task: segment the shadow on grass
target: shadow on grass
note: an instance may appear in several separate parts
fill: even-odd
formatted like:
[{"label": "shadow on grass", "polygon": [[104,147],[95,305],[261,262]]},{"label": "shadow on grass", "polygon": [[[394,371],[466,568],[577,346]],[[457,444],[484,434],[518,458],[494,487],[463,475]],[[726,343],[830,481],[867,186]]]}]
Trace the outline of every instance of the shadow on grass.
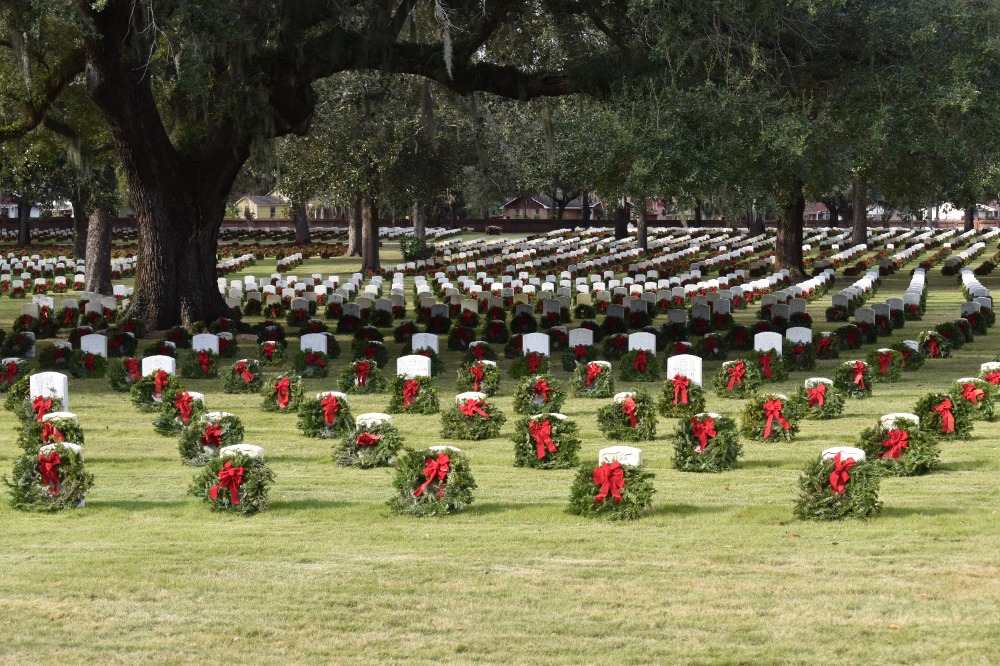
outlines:
[{"label": "shadow on grass", "polygon": [[328,500],[304,499],[295,500],[273,501],[268,503],[268,512],[285,510],[324,509],[347,509],[358,505],[360,503]]},{"label": "shadow on grass", "polygon": [[145,511],[159,509],[174,509],[184,507],[198,501],[193,495],[190,500],[151,501],[143,500],[122,500],[104,501],[96,500],[92,501],[88,499],[86,505],[89,508],[110,508],[130,512]]},{"label": "shadow on grass", "polygon": [[688,516],[692,515],[724,512],[732,509],[721,506],[680,504],[654,504],[653,508],[648,515]]},{"label": "shadow on grass", "polygon": [[907,518],[915,516],[935,516],[952,515],[964,512],[953,507],[889,507],[883,506],[880,516],[887,518]]},{"label": "shadow on grass", "polygon": [[976,471],[989,468],[993,463],[988,460],[971,460],[969,461],[956,462],[940,464],[935,468],[934,472]]},{"label": "shadow on grass", "polygon": [[523,511],[538,507],[529,503],[507,503],[486,502],[482,503],[474,503],[461,513],[477,515],[475,514],[491,514],[508,513],[516,511]]},{"label": "shadow on grass", "polygon": [[784,468],[782,467],[794,468],[795,466],[787,461],[779,460],[764,460],[758,459],[756,460],[743,460],[738,463],[738,468],[743,468],[752,469],[756,468],[771,469]]}]

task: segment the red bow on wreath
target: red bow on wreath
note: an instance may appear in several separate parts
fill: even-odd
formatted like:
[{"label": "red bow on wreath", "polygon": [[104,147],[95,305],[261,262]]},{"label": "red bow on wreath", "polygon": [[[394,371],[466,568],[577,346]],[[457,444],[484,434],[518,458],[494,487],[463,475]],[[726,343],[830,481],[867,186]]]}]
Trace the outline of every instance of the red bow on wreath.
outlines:
[{"label": "red bow on wreath", "polygon": [[254,378],[253,373],[249,370],[247,361],[241,360],[236,365],[234,368],[234,373],[241,376],[246,384],[250,383]]},{"label": "red bow on wreath", "polygon": [[800,356],[804,354],[806,350],[805,346],[802,344],[796,344],[792,346],[791,351],[793,355]]},{"label": "red bow on wreath", "polygon": [[726,369],[728,376],[728,383],[727,390],[733,390],[736,385],[743,386],[743,378],[746,373],[745,366],[742,361],[738,361]]},{"label": "red bow on wreath", "polygon": [[704,421],[698,421],[697,418],[691,417],[690,422],[693,436],[698,440],[699,446],[698,450],[702,451],[707,447],[708,439],[714,438],[717,434],[714,425],[714,419],[710,417],[706,417]]},{"label": "red bow on wreath", "polygon": [[624,472],[619,461],[616,460],[612,463],[604,463],[598,467],[594,468],[593,479],[595,485],[600,486],[599,491],[594,500],[595,503],[603,503],[610,492],[616,503],[620,503],[622,499],[621,491],[624,487]]},{"label": "red bow on wreath", "polygon": [[532,387],[533,395],[536,397],[542,397],[544,403],[548,403],[550,400],[550,394],[553,390],[548,384],[546,379],[539,379]]},{"label": "red bow on wreath", "polygon": [[42,422],[40,437],[41,442],[47,442],[50,440],[54,440],[58,442],[65,442],[65,437],[50,421]]},{"label": "red bow on wreath", "polygon": [[467,417],[471,417],[475,415],[479,415],[489,419],[489,414],[481,407],[484,403],[477,399],[474,398],[466,400],[464,405],[459,405],[459,409],[462,414]]},{"label": "red bow on wreath", "polygon": [[955,420],[952,411],[953,404],[951,400],[946,398],[937,406],[932,409],[932,411],[937,412],[941,415],[941,419],[942,423],[941,430],[944,433],[952,433],[955,429]]},{"label": "red bow on wreath", "polygon": [[276,400],[279,408],[284,409],[289,405],[289,392],[290,382],[287,377],[283,377],[274,383],[274,389],[276,393]]},{"label": "red bow on wreath", "polygon": [[221,444],[222,429],[220,425],[215,423],[207,423],[204,432],[200,440],[201,446],[208,447],[219,448]]},{"label": "red bow on wreath", "polygon": [[674,378],[671,380],[674,391],[673,404],[677,406],[679,404],[688,405],[689,403],[687,390],[690,385],[690,380],[685,376],[677,373]]},{"label": "red bow on wreath", "polygon": [[211,370],[212,361],[210,352],[206,351],[199,351],[197,354],[197,361],[203,373],[207,373]]},{"label": "red bow on wreath", "polygon": [[437,497],[439,498],[443,497],[445,486],[445,481],[450,470],[450,457],[446,454],[442,452],[435,458],[427,458],[425,461],[425,467],[423,473],[426,480],[414,492],[414,496],[419,497],[435,481],[439,481]]},{"label": "red bow on wreath", "polygon": [[590,386],[592,383],[603,370],[603,366],[593,361],[586,366],[586,378],[584,382],[584,386]]},{"label": "red bow on wreath", "polygon": [[170,374],[161,369],[154,374],[154,394],[156,398],[162,398],[162,394],[164,389],[168,384],[170,380]]},{"label": "red bow on wreath", "polygon": [[806,394],[809,399],[808,408],[819,407],[823,407],[825,399],[825,395],[827,388],[826,383],[818,383],[816,386],[806,389]]},{"label": "red bow on wreath", "polygon": [[878,352],[878,362],[880,370],[880,374],[884,375],[887,374],[889,365],[892,363],[893,358],[891,352]]},{"label": "red bow on wreath", "polygon": [[984,379],[992,385],[996,385],[1000,384],[1000,370],[993,370],[985,375]]},{"label": "red bow on wreath", "polygon": [[541,355],[535,352],[530,352],[526,358],[527,368],[529,372],[534,373],[537,371],[541,363]]},{"label": "red bow on wreath", "polygon": [[848,472],[857,464],[854,458],[848,458],[842,462],[841,453],[837,453],[833,460],[834,464],[833,470],[829,478],[831,487],[837,494],[843,495],[847,483],[851,478]]},{"label": "red bow on wreath", "polygon": [[38,469],[42,476],[41,483],[49,488],[51,495],[55,496],[58,495],[59,478],[58,467],[62,462],[60,457],[57,452],[53,451],[46,456],[45,454],[39,454],[38,459]]},{"label": "red bow on wreath", "polygon": [[771,364],[773,354],[763,354],[758,356],[758,360],[761,366],[761,374],[763,378],[773,378],[773,374]]},{"label": "red bow on wreath", "polygon": [[375,446],[383,437],[379,435],[365,432],[360,434],[356,438],[356,442],[358,446]]},{"label": "red bow on wreath", "polygon": [[767,419],[763,435],[765,439],[769,437],[771,433],[772,426],[774,419],[777,419],[784,430],[789,430],[790,426],[789,422],[782,415],[783,403],[778,398],[764,402],[763,407]]},{"label": "red bow on wreath", "polygon": [[363,355],[369,360],[373,360],[377,352],[377,347],[374,345],[366,345],[363,349]]},{"label": "red bow on wreath", "polygon": [[647,352],[644,350],[640,350],[636,356],[633,363],[633,369],[644,374],[646,370],[647,360]]},{"label": "red bow on wreath", "polygon": [[706,353],[709,356],[715,355],[717,351],[718,344],[718,340],[713,337],[705,337],[703,341]]},{"label": "red bow on wreath", "polygon": [[[14,361],[8,361],[5,367],[5,372],[4,379],[7,384],[12,384],[17,376],[18,370],[18,364]],[[56,351],[60,351],[58,348]]]},{"label": "red bow on wreath", "polygon": [[866,390],[866,387],[864,379],[864,374],[867,368],[865,364],[861,361],[856,361],[852,367],[853,379],[853,383],[860,386],[861,390]]},{"label": "red bow on wreath", "polygon": [[370,371],[371,371],[371,364],[367,361],[361,361],[356,363],[354,367],[357,385],[362,387],[366,386]]},{"label": "red bow on wreath", "polygon": [[962,398],[974,404],[976,404],[985,397],[985,392],[971,383],[964,383],[962,386]]},{"label": "red bow on wreath", "polygon": [[230,492],[230,497],[232,505],[240,505],[239,488],[242,483],[244,474],[244,467],[234,467],[230,461],[227,461],[224,466],[218,473],[219,483],[210,488],[209,492],[211,499],[217,499],[219,490],[228,488]]},{"label": "red bow on wreath", "polygon": [[469,348],[475,360],[484,360],[485,354],[482,345],[475,345]]},{"label": "red bow on wreath", "polygon": [[132,358],[127,358],[122,361],[123,366],[127,372],[127,379],[133,381],[137,381],[141,379],[140,366],[138,359]]},{"label": "red bow on wreath", "polygon": [[884,459],[888,458],[899,459],[904,449],[908,447],[909,436],[907,432],[899,429],[894,429],[889,431],[888,438],[882,440],[882,447],[889,449],[880,457]]},{"label": "red bow on wreath", "polygon": [[532,420],[528,422],[529,432],[536,444],[536,451],[538,460],[544,458],[547,452],[553,453],[557,451],[555,444],[551,437],[551,423],[547,418],[540,422]]},{"label": "red bow on wreath", "polygon": [[420,386],[417,380],[409,379],[405,379],[403,385],[402,393],[403,401],[403,407],[405,408],[412,404],[420,390]]},{"label": "red bow on wreath", "polygon": [[819,356],[821,353],[830,351],[832,343],[832,338],[828,336],[821,336],[818,341],[815,351],[815,355]]},{"label": "red bow on wreath", "polygon": [[473,390],[478,392],[480,389],[480,384],[484,376],[484,370],[481,364],[477,364],[470,366],[469,371],[473,378]]},{"label": "red bow on wreath", "polygon": [[574,347],[574,357],[577,362],[583,361],[587,358],[589,347],[583,344],[579,344]]},{"label": "red bow on wreath", "polygon": [[193,400],[188,391],[184,391],[175,393],[175,400],[172,405],[178,410],[183,423],[188,423],[192,412],[193,404]]},{"label": "red bow on wreath", "polygon": [[928,341],[928,346],[929,355],[932,359],[936,357],[940,354],[938,341],[931,337]]},{"label": "red bow on wreath", "polygon": [[52,401],[41,396],[37,396],[32,403],[32,408],[36,415],[36,422],[42,422],[44,416],[52,407]]},{"label": "red bow on wreath", "polygon": [[634,397],[630,395],[626,397],[622,404],[621,413],[629,418],[631,428],[635,428],[637,424],[637,419],[636,415],[637,407]]},{"label": "red bow on wreath", "polygon": [[262,348],[263,354],[268,361],[270,361],[276,349],[276,343],[272,342],[264,342]]},{"label": "red bow on wreath", "polygon": [[339,411],[339,402],[336,396],[330,394],[326,394],[321,402],[322,410],[323,408],[324,421],[327,426],[332,426],[335,420],[337,412]]},{"label": "red bow on wreath", "polygon": [[688,350],[688,345],[681,341],[676,341],[674,344],[676,354],[686,354]]}]

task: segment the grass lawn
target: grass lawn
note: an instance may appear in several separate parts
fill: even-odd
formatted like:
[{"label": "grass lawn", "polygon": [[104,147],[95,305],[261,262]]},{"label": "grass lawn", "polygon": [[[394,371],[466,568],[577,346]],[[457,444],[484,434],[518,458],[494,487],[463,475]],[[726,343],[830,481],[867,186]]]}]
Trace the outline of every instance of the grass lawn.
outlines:
[{"label": "grass lawn", "polygon": [[[330,458],[329,443],[302,437],[292,416],[262,412],[259,397],[225,395],[220,381],[184,381],[189,389],[205,392],[208,409],[234,412],[244,421],[247,442],[262,445],[277,476],[268,512],[246,519],[213,513],[185,492],[196,470],[181,464],[174,439],[160,438],[124,394],[111,393],[106,380],[70,380],[71,405],[87,435],[87,466],[97,479],[85,509],[37,516],[0,507],[0,663],[368,663],[887,663],[1000,662],[1000,519],[1000,442],[997,425],[977,423],[972,441],[942,444],[942,465],[930,476],[882,481],[883,515],[871,521],[818,524],[794,520],[792,506],[799,471],[826,446],[854,443],[859,432],[886,412],[909,411],[921,395],[977,370],[1000,351],[998,328],[944,360],[931,361],[896,385],[878,385],[871,400],[849,400],[843,418],[828,422],[807,421],[791,444],[748,443],[739,469],[714,476],[673,470],[672,422],[660,421],[658,438],[641,445],[657,480],[654,511],[638,521],[620,525],[582,519],[565,512],[573,471],[536,471],[512,467],[512,417],[498,439],[473,443],[448,442],[440,437],[440,416],[400,416],[395,420],[409,447],[448,443],[467,449],[479,488],[469,511],[442,519],[417,519],[390,514],[391,470],[340,469]],[[962,296],[955,278],[941,276],[939,268],[929,272],[928,315],[896,332],[892,343],[958,315]],[[595,425],[596,402],[570,398],[564,411],[582,427],[582,460],[592,463],[606,442]],[[16,418],[0,412],[0,471],[8,474],[16,454]],[[444,351],[445,374],[437,382],[443,405],[451,401],[459,354]],[[355,260],[308,261],[294,273],[351,273]],[[876,299],[902,295],[914,264],[884,280]],[[350,397],[352,412],[384,411],[389,395]],[[307,393],[335,387],[335,374],[347,361],[348,339],[329,380],[307,380]],[[833,328],[822,320],[830,295],[809,305],[816,331]],[[496,403],[511,418],[513,379],[505,379]],[[708,409],[737,416],[742,404],[712,396]],[[21,302],[1,300],[0,322],[12,322]],[[780,388],[790,393],[806,376],[795,372]],[[252,267],[255,275],[271,274],[273,261]],[[813,374],[832,376],[833,361],[826,361]],[[983,284],[997,291],[1000,280],[988,277]],[[400,353],[389,337],[390,357]],[[395,262],[392,246],[383,260]]]}]

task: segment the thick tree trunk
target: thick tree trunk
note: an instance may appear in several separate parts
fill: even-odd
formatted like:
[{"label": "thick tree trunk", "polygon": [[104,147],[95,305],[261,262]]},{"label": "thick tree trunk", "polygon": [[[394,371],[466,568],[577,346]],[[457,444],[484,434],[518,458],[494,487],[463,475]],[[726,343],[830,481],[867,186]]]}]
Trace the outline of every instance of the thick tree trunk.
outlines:
[{"label": "thick tree trunk", "polygon": [[969,232],[975,228],[975,218],[976,206],[965,207],[964,230]]},{"label": "thick tree trunk", "polygon": [[295,224],[295,234],[296,244],[301,245],[309,244],[311,240],[308,216],[305,206],[301,204],[296,204],[293,213]]},{"label": "thick tree trunk", "polygon": [[23,246],[30,245],[31,241],[30,211],[33,203],[22,198],[18,198],[18,245]]},{"label": "thick tree trunk", "polygon": [[412,216],[414,235],[419,240],[424,241],[426,238],[426,225],[427,211],[426,207],[414,202],[412,209]]},{"label": "thick tree trunk", "polygon": [[86,291],[109,295],[113,294],[111,275],[112,221],[112,215],[108,211],[97,209],[90,214],[88,219],[87,246],[85,252],[87,258],[85,286]]},{"label": "thick tree trunk", "polygon": [[628,219],[627,208],[625,200],[621,199],[615,209],[614,226],[614,235],[616,240],[622,239],[626,238],[628,234],[627,229]]},{"label": "thick tree trunk", "polygon": [[362,205],[362,272],[380,271],[379,246],[379,224],[377,208],[373,200],[365,199]]},{"label": "thick tree trunk", "polygon": [[356,193],[353,209],[350,212],[350,217],[348,229],[348,241],[347,256],[354,257],[361,257],[362,221],[362,198],[360,193]]},{"label": "thick tree trunk", "polygon": [[867,233],[868,229],[867,212],[866,187],[865,181],[858,175],[853,175],[853,221],[852,244],[855,245],[867,244]]},{"label": "thick tree trunk", "polygon": [[86,259],[88,236],[89,220],[87,211],[88,197],[86,192],[81,191],[78,196],[71,201],[73,210],[73,223],[74,259]]},{"label": "thick tree trunk", "polygon": [[756,204],[752,204],[750,208],[748,219],[748,234],[752,237],[763,235],[766,231],[764,221],[764,216],[757,208]]},{"label": "thick tree trunk", "polygon": [[453,198],[452,199],[449,204],[449,209],[450,229],[456,229],[458,226],[458,204],[457,199]]},{"label": "thick tree trunk", "polygon": [[778,222],[775,251],[775,269],[788,269],[794,281],[807,277],[804,265],[802,248],[804,223],[805,199],[803,194],[801,181],[795,180],[789,192],[785,193],[786,197],[782,215]]},{"label": "thick tree trunk", "polygon": [[837,227],[839,223],[840,209],[836,202],[831,199],[822,201],[829,211],[829,227]]}]

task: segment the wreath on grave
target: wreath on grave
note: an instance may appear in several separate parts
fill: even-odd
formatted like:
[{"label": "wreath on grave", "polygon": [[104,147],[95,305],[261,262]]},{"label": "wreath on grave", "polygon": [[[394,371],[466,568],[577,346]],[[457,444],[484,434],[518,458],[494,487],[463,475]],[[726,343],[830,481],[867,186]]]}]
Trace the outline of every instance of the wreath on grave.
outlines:
[{"label": "wreath on grave", "polygon": [[954,326],[958,329],[963,344],[974,342],[974,332],[972,326],[967,318],[958,318],[953,321]]},{"label": "wreath on grave", "polygon": [[447,315],[439,314],[427,319],[424,332],[436,334],[445,334],[449,332],[452,324],[451,320]]},{"label": "wreath on grave", "polygon": [[918,339],[920,353],[927,359],[947,358],[951,355],[952,345],[939,333],[935,331],[924,331],[919,334]]},{"label": "wreath on grave", "polygon": [[164,339],[168,341],[173,342],[176,348],[189,348],[191,344],[191,335],[185,326],[174,326],[166,332]]},{"label": "wreath on grave", "polygon": [[[309,314],[308,310],[289,310],[286,319],[286,324],[291,328],[296,328],[305,326],[309,319]],[[269,314],[273,314],[277,315],[280,311],[280,307],[276,313],[269,312]]]},{"label": "wreath on grave", "polygon": [[869,365],[862,360],[849,360],[838,365],[834,374],[834,386],[848,396],[856,398],[866,398],[872,396],[873,374]]},{"label": "wreath on grave", "polygon": [[449,350],[456,351],[465,351],[470,343],[476,339],[476,334],[474,329],[470,327],[458,325],[453,327],[448,335],[447,344]]},{"label": "wreath on grave", "polygon": [[533,351],[513,359],[507,374],[512,378],[517,379],[530,375],[541,374],[548,374],[550,367],[550,361],[548,357],[538,352]]},{"label": "wreath on grave", "polygon": [[562,356],[562,366],[563,370],[570,372],[574,371],[578,365],[584,365],[597,359],[597,348],[593,345],[580,344],[564,350]]},{"label": "wreath on grave", "polygon": [[350,428],[343,429],[341,439],[332,449],[332,457],[339,465],[366,469],[389,466],[403,445],[403,439],[394,425],[387,421],[369,423],[364,421]]},{"label": "wreath on grave", "polygon": [[834,386],[821,382],[816,382],[809,386],[803,386],[798,389],[795,399],[798,404],[799,411],[804,419],[819,420],[827,420],[839,417],[843,412],[846,402],[843,392]]},{"label": "wreath on grave", "polygon": [[180,431],[178,449],[183,463],[194,466],[202,466],[218,456],[218,452],[222,448],[242,443],[245,433],[240,418],[232,414],[225,414],[221,416],[213,416],[210,420],[204,412],[196,419],[192,419],[191,426]]},{"label": "wreath on grave", "polygon": [[264,411],[275,412],[297,412],[303,398],[303,386],[302,377],[293,372],[288,372],[277,375],[272,383],[264,388],[262,392],[263,396],[261,407]]},{"label": "wreath on grave", "polygon": [[109,331],[108,352],[109,357],[114,358],[131,357],[136,353],[138,346],[138,342],[135,335],[124,331]]},{"label": "wreath on grave", "polygon": [[5,337],[0,348],[0,354],[9,357],[21,357],[27,354],[31,350],[34,345],[34,340],[24,332],[14,333]]},{"label": "wreath on grave", "polygon": [[440,449],[406,450],[395,463],[396,473],[394,483],[398,494],[389,501],[389,506],[398,513],[419,516],[438,516],[463,510],[473,502],[473,490],[477,487],[465,453],[450,447]]},{"label": "wreath on grave", "polygon": [[705,396],[703,388],[682,374],[676,374],[669,381],[665,383],[659,400],[657,404],[657,410],[660,415],[666,418],[689,418],[700,412],[704,412],[706,403]]},{"label": "wreath on grave", "polygon": [[846,324],[836,329],[835,334],[837,337],[837,343],[840,350],[852,350],[859,349],[862,345],[864,341],[857,325],[853,324]]},{"label": "wreath on grave", "polygon": [[586,364],[579,365],[574,371],[573,382],[576,397],[595,398],[611,398],[615,392],[614,381],[610,363],[604,364],[592,361]]},{"label": "wreath on grave", "polygon": [[753,336],[751,335],[749,327],[741,324],[734,324],[729,330],[726,336],[727,347],[732,350],[745,351],[753,350]]},{"label": "wreath on grave", "polygon": [[341,319],[343,312],[342,304],[334,301],[328,301],[326,304],[324,314],[326,319]]},{"label": "wreath on grave", "polygon": [[801,417],[801,405],[781,394],[764,392],[753,395],[742,410],[740,421],[740,431],[745,437],[758,441],[791,441],[799,430]]},{"label": "wreath on grave", "polygon": [[784,357],[774,349],[764,351],[759,351],[755,352],[757,364],[757,368],[762,380],[771,383],[775,383],[783,381],[788,378],[788,371],[786,367]]},{"label": "wreath on grave", "polygon": [[634,393],[618,394],[612,403],[599,408],[597,414],[598,427],[609,440],[620,441],[639,441],[655,439],[657,420],[653,399],[645,392],[639,391]]},{"label": "wreath on grave", "polygon": [[[59,369],[65,367],[69,361],[73,349],[69,346],[59,346],[51,345],[43,348],[38,354],[39,366],[44,368],[55,369]],[[2,385],[4,380],[0,376],[0,385]]]},{"label": "wreath on grave", "polygon": [[954,322],[948,321],[938,324],[934,329],[944,341],[951,345],[951,348],[956,350],[961,348],[965,343],[965,338]]},{"label": "wreath on grave", "polygon": [[574,307],[573,314],[575,319],[589,319],[596,316],[596,311],[592,304],[578,304]]},{"label": "wreath on grave", "polygon": [[528,377],[516,388],[513,399],[513,411],[519,414],[529,415],[550,412],[560,412],[567,396],[559,381],[549,374],[539,374]]},{"label": "wreath on grave", "polygon": [[154,431],[163,436],[174,436],[186,429],[191,423],[196,422],[205,411],[203,401],[192,398],[187,390],[176,392],[171,399],[162,399],[160,412],[153,422]]},{"label": "wreath on grave", "polygon": [[280,343],[272,341],[268,341],[260,343],[259,348],[258,360],[262,365],[269,366],[278,366],[283,364],[285,359],[285,348]]},{"label": "wreath on grave", "polygon": [[566,350],[568,347],[568,334],[564,326],[558,326],[549,331],[550,342],[552,350]]},{"label": "wreath on grave", "polygon": [[79,318],[80,311],[79,308],[63,307],[61,311],[59,322],[61,327],[67,327],[67,328],[75,326]]},{"label": "wreath on grave", "polygon": [[263,307],[261,301],[256,299],[247,299],[243,305],[241,313],[244,316],[259,316],[262,312]]},{"label": "wreath on grave", "polygon": [[83,446],[85,442],[85,435],[77,420],[72,418],[57,418],[39,422],[33,420],[24,424],[19,434],[17,444],[20,448],[29,453],[37,453],[40,447],[47,444],[69,442]]},{"label": "wreath on grave", "polygon": [[506,420],[505,415],[490,403],[473,398],[465,400],[442,412],[442,423],[441,436],[447,439],[474,440],[481,440],[497,437]]},{"label": "wreath on grave", "polygon": [[611,334],[603,340],[602,349],[604,358],[617,361],[621,359],[624,355],[628,353],[628,335],[623,333]]},{"label": "wreath on grave", "polygon": [[70,342],[74,349],[80,349],[80,341],[83,336],[93,333],[93,328],[89,326],[82,326],[72,329],[68,335],[67,340]]},{"label": "wreath on grave", "polygon": [[467,364],[476,361],[489,360],[496,361],[498,357],[497,353],[493,348],[490,343],[482,341],[476,341],[471,343],[463,358],[463,363]]},{"label": "wreath on grave", "polygon": [[675,451],[674,464],[679,471],[696,472],[720,472],[734,468],[743,453],[739,438],[736,422],[728,416],[711,413],[700,413],[679,419],[674,436]]},{"label": "wreath on grave", "polygon": [[[981,369],[980,376],[983,379],[993,387],[1000,385],[1000,370],[986,368],[988,369]],[[997,360],[995,357],[994,362]]]},{"label": "wreath on grave", "polygon": [[[353,333],[362,327],[363,322],[359,316],[351,314],[341,314],[337,323],[336,330],[337,334],[342,334]],[[328,306],[327,313],[327,317],[330,318],[331,309],[335,306],[340,307],[339,304],[332,303]]]},{"label": "wreath on grave", "polygon": [[163,370],[157,370],[132,384],[130,391],[132,404],[140,411],[150,413],[160,411],[163,399],[184,390],[182,385],[176,377]]},{"label": "wreath on grave", "polygon": [[329,356],[323,352],[317,351],[300,351],[295,354],[293,362],[293,368],[304,377],[311,378],[318,378],[327,377],[329,372]]},{"label": "wreath on grave", "polygon": [[435,377],[439,375],[443,372],[443,363],[439,355],[432,349],[428,347],[424,347],[416,350],[411,349],[410,353],[414,355],[419,355],[431,359],[431,376]]},{"label": "wreath on grave", "polygon": [[403,320],[393,329],[393,337],[395,341],[409,345],[414,335],[420,332],[415,322],[411,320]]},{"label": "wreath on grave", "polygon": [[276,319],[282,316],[285,309],[284,303],[280,300],[269,303],[265,303],[262,307],[262,315],[269,319]]},{"label": "wreath on grave", "polygon": [[820,333],[815,341],[813,352],[814,358],[821,359],[834,359],[839,358],[840,349],[839,340],[839,336],[835,334],[830,334]]},{"label": "wreath on grave", "polygon": [[902,358],[902,368],[904,372],[911,372],[919,369],[923,366],[925,359],[923,354],[918,350],[912,348],[903,342],[897,342],[891,346],[891,349],[899,352]]},{"label": "wreath on grave", "polygon": [[690,335],[697,336],[703,336],[711,332],[713,329],[710,319],[704,318],[698,318],[690,317],[689,322],[688,331]]},{"label": "wreath on grave", "polygon": [[721,333],[710,333],[695,341],[695,346],[697,350],[697,354],[706,360],[725,360],[728,350],[725,338]]},{"label": "wreath on grave", "polygon": [[878,513],[882,507],[878,497],[880,471],[876,465],[867,461],[855,464],[851,458],[842,459],[840,453],[833,459],[815,459],[806,466],[799,480],[799,493],[796,501],[795,515],[801,519],[824,520],[837,520],[847,518],[868,518]]},{"label": "wreath on grave", "polygon": [[738,398],[743,398],[752,394],[761,387],[762,382],[757,364],[744,358],[724,362],[721,367],[712,377],[712,385],[715,392],[719,397]]},{"label": "wreath on grave", "polygon": [[378,364],[372,361],[360,360],[350,364],[341,371],[339,379],[340,392],[351,394],[361,394],[384,393],[387,387],[387,381],[380,371]]},{"label": "wreath on grave", "polygon": [[29,399],[30,391],[30,374],[17,380],[7,391],[4,403],[5,410],[12,412],[18,417],[22,424],[38,420],[32,406],[32,403]]},{"label": "wreath on grave", "polygon": [[629,329],[634,330],[639,330],[651,324],[651,317],[645,310],[636,310],[627,312],[627,321]]},{"label": "wreath on grave", "polygon": [[359,346],[354,356],[354,361],[365,360],[376,363],[380,367],[386,367],[389,362],[389,355],[383,343],[379,341],[369,341]]},{"label": "wreath on grave", "polygon": [[166,341],[157,341],[145,347],[143,351],[143,357],[158,356],[168,356],[175,359],[177,358],[177,352],[176,347]]},{"label": "wreath on grave", "polygon": [[471,310],[465,309],[457,316],[456,325],[472,328],[479,326],[480,322],[478,313]]},{"label": "wreath on grave", "polygon": [[195,477],[188,492],[208,502],[212,511],[225,511],[250,515],[267,509],[268,488],[274,481],[274,473],[261,459],[240,453],[211,459]]},{"label": "wreath on grave", "polygon": [[999,416],[996,412],[996,387],[988,381],[978,378],[969,378],[955,382],[948,392],[958,399],[963,400],[974,406],[974,418],[986,421],[996,421]]},{"label": "wreath on grave", "polygon": [[135,383],[142,379],[141,370],[141,363],[137,358],[129,357],[110,363],[109,377],[112,390],[119,392],[128,392]]},{"label": "wreath on grave", "polygon": [[487,322],[483,329],[482,337],[486,342],[499,344],[508,342],[511,338],[511,333],[504,321],[495,319]]},{"label": "wreath on grave", "polygon": [[391,310],[375,309],[371,316],[371,324],[378,328],[387,328],[393,325],[393,314]]},{"label": "wreath on grave", "polygon": [[221,332],[232,332],[236,327],[235,322],[232,318],[224,317],[219,317],[218,319],[208,324],[207,331],[216,335]]},{"label": "wreath on grave", "polygon": [[264,378],[260,362],[255,359],[240,359],[225,372],[224,379],[224,392],[229,393],[236,393],[253,394],[258,393],[262,390],[264,383]]},{"label": "wreath on grave", "polygon": [[324,439],[331,439],[343,436],[347,432],[352,431],[355,427],[355,420],[346,399],[327,393],[319,397],[304,399],[299,408],[297,427],[308,437]]},{"label": "wreath on grave", "polygon": [[923,431],[943,439],[969,439],[972,432],[976,409],[972,403],[950,393],[938,392],[931,392],[919,399],[914,408],[913,413],[921,419],[920,423]]},{"label": "wreath on grave", "polygon": [[599,464],[596,468],[586,464],[580,467],[571,487],[569,511],[574,514],[590,517],[599,517],[611,520],[629,520],[638,518],[651,507],[655,489],[653,481],[656,475],[642,466],[629,466],[616,462]]},{"label": "wreath on grave", "polygon": [[18,358],[10,358],[0,369],[0,392],[6,392],[18,382],[30,374],[29,363],[26,359]]},{"label": "wreath on grave", "polygon": [[504,357],[510,359],[514,359],[522,356],[523,338],[520,334],[511,336],[504,346]]},{"label": "wreath on grave", "polygon": [[866,355],[866,362],[869,367],[874,369],[873,376],[874,382],[885,382],[892,383],[897,381],[902,378],[903,368],[903,357],[900,352],[889,348],[872,350]]},{"label": "wreath on grave", "polygon": [[655,382],[660,380],[660,370],[655,354],[647,350],[631,350],[622,356],[619,365],[619,378],[626,382]]},{"label": "wreath on grave", "polygon": [[209,350],[201,350],[187,354],[181,366],[180,373],[183,378],[192,379],[206,379],[217,378],[219,374],[218,356],[213,352]]},{"label": "wreath on grave", "polygon": [[94,476],[85,471],[82,454],[58,441],[49,452],[41,453],[37,450],[26,452],[15,460],[11,479],[4,477],[3,482],[9,488],[11,496],[10,503],[13,508],[26,511],[49,512],[78,507],[93,484]]},{"label": "wreath on grave", "polygon": [[488,396],[492,396],[498,393],[501,379],[499,370],[496,365],[477,361],[473,361],[458,369],[456,380],[456,388],[458,392],[475,391],[484,393]]},{"label": "wreath on grave", "polygon": [[604,339],[605,335],[600,325],[593,319],[581,321],[579,327],[587,329],[592,331],[595,344],[600,342]]},{"label": "wreath on grave", "polygon": [[986,318],[979,313],[971,312],[962,317],[968,324],[971,330],[971,333],[975,335],[983,335],[987,333],[990,325]]},{"label": "wreath on grave", "polygon": [[863,429],[860,436],[858,447],[865,451],[867,459],[874,462],[890,476],[916,476],[930,473],[939,462],[940,448],[935,437],[922,431],[913,421],[905,419],[896,419],[892,428],[887,428],[880,424],[876,427]]},{"label": "wreath on grave", "polygon": [[783,352],[782,357],[784,365],[788,369],[799,371],[807,371],[815,368],[816,359],[815,352],[811,343],[805,342],[792,342],[786,339],[783,345]]},{"label": "wreath on grave", "polygon": [[408,378],[398,375],[389,380],[389,389],[391,396],[389,405],[387,409],[388,413],[434,414],[439,412],[440,408],[436,390],[430,377],[420,377]]},{"label": "wreath on grave", "polygon": [[298,333],[300,337],[308,334],[327,333],[329,332],[329,328],[326,323],[319,319],[311,318],[306,321],[306,323],[299,328]]},{"label": "wreath on grave", "polygon": [[546,413],[518,420],[514,427],[514,467],[528,467],[546,469],[567,469],[579,466],[578,453],[581,443],[578,426],[573,422],[560,414]]},{"label": "wreath on grave", "polygon": [[[510,324],[510,332],[522,335],[538,331],[538,324],[536,319],[533,314],[526,312],[522,312],[513,317]],[[495,341],[487,337],[486,339],[491,342]]]},{"label": "wreath on grave", "polygon": [[619,334],[626,334],[628,330],[628,325],[624,319],[616,316],[606,316],[600,326],[604,336]]}]

